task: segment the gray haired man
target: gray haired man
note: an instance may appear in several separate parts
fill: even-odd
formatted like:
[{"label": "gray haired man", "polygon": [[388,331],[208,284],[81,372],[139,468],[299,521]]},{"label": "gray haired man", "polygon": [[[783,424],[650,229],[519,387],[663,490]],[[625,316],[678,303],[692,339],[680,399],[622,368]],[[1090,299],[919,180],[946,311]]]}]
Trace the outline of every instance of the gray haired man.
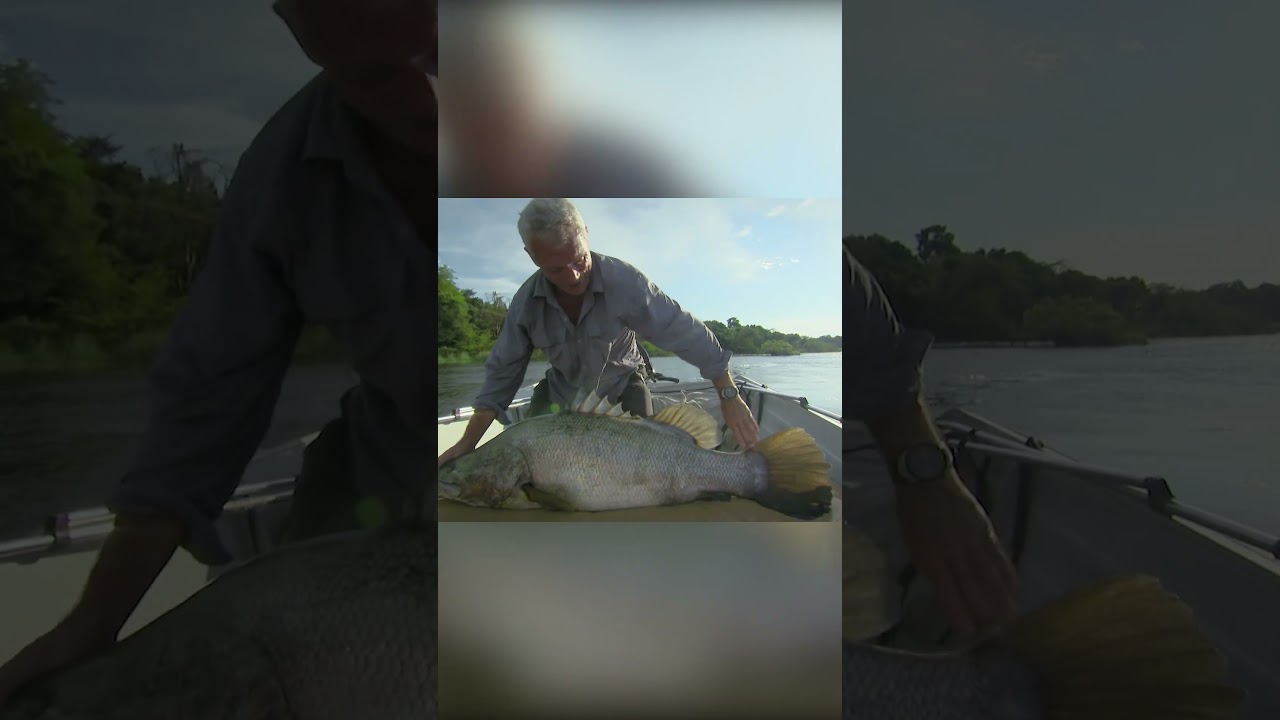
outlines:
[{"label": "gray haired man", "polygon": [[460,441],[438,457],[438,467],[473,450],[495,419],[509,422],[506,412],[524,378],[534,348],[543,349],[551,365],[546,377],[535,386],[530,411],[532,415],[551,411],[553,405],[567,406],[580,389],[592,390],[642,417],[652,414],[652,403],[642,372],[644,360],[637,341],[647,339],[693,365],[718,389],[724,421],[744,446],[750,447],[759,440],[759,427],[739,394],[728,370],[731,353],[723,349],[712,332],[630,264],[589,250],[587,227],[576,207],[567,199],[531,199],[519,217],[517,227],[527,254],[538,268],[514,295],[497,342],[486,363],[486,378],[474,403],[476,410]]}]

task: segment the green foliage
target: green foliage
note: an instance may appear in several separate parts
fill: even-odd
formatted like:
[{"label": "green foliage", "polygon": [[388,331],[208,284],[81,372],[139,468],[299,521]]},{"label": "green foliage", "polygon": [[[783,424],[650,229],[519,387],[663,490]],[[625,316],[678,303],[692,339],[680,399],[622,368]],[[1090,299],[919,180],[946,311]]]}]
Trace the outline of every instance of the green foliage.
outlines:
[{"label": "green foliage", "polygon": [[765,354],[777,356],[787,356],[800,354],[800,352],[787,342],[783,340],[775,339],[764,342],[761,346],[761,351]]},{"label": "green foliage", "polygon": [[179,143],[157,153],[155,167],[150,174],[115,157],[120,148],[104,137],[70,137],[56,125],[50,80],[25,60],[0,65],[0,189],[0,213],[5,231],[0,237],[0,333],[5,369],[20,369],[20,365],[50,369],[72,369],[110,363],[117,348],[132,361],[166,328],[196,277],[214,227],[227,175],[219,166]]},{"label": "green foliage", "polygon": [[742,325],[737,318],[730,318],[727,324],[714,320],[706,321],[707,327],[716,335],[722,346],[737,355],[791,355],[803,353],[837,352],[842,350],[842,336],[805,337],[794,333],[782,333],[756,325]]},{"label": "green foliage", "polygon": [[1237,335],[1280,331],[1280,286],[1266,283],[1250,289],[1239,282],[1216,285],[1202,292],[1149,284],[1137,277],[1098,278],[1054,263],[1039,262],[1022,253],[1000,249],[960,250],[946,226],[931,226],[916,234],[916,251],[880,235],[850,236],[843,239],[847,247],[877,278],[904,324],[931,329],[939,340],[974,342],[1051,341],[1059,345],[1111,345],[1144,342],[1149,337]]},{"label": "green foliage", "polygon": [[1125,320],[1110,304],[1093,298],[1075,297],[1060,297],[1043,299],[1025,312],[1023,318],[1023,332],[1029,337],[1049,340],[1059,346],[1104,346],[1130,343],[1143,339],[1127,327]]}]

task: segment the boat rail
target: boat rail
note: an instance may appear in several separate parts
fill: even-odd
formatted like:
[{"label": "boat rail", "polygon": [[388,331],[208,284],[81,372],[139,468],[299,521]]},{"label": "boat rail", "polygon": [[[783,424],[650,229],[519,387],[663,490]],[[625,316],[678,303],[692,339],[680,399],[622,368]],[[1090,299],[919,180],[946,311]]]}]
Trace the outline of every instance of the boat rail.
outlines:
[{"label": "boat rail", "polygon": [[[43,532],[0,542],[0,564],[9,563],[25,564],[53,556],[97,548],[114,527],[115,516],[107,507],[100,506],[52,514],[45,519]],[[251,509],[291,496],[295,479],[291,477],[241,485],[223,508],[232,511]]]},{"label": "boat rail", "polygon": [[[98,547],[114,527],[115,516],[105,505],[56,513],[45,518],[42,531],[31,535],[0,541],[0,564],[9,563],[26,564],[57,555],[77,552]],[[223,508],[231,511],[255,508],[292,495],[294,478],[288,477],[240,485]],[[251,462],[259,461],[304,447],[316,437],[318,433],[310,433],[279,445],[259,451]]]},{"label": "boat rail", "polygon": [[[758,394],[776,397],[796,402],[804,409],[838,423],[842,424],[843,416],[811,404],[807,397],[791,395],[774,390],[768,386],[748,378],[739,378],[736,383],[743,389],[749,389]],[[452,414],[438,417],[438,424],[446,424],[469,418],[475,413],[474,408],[470,407],[455,408]],[[678,388],[674,390],[658,391],[653,394],[667,394],[673,392],[690,390]],[[512,402],[513,407],[529,403],[529,398]],[[691,391],[710,390],[715,387],[709,383],[705,387],[693,388]]]},{"label": "boat rail", "polygon": [[[1280,560],[1280,537],[1176,500],[1169,483],[1161,477],[1132,474],[1076,461],[1046,449],[1032,437],[1021,443],[996,433],[978,428],[968,422],[940,419],[936,423],[946,434],[951,445],[1034,466],[1062,471],[1122,486],[1144,494],[1151,509],[1168,517],[1181,519],[1228,537]],[[968,416],[975,420],[982,420],[974,416]],[[958,415],[969,415],[960,411]]]}]

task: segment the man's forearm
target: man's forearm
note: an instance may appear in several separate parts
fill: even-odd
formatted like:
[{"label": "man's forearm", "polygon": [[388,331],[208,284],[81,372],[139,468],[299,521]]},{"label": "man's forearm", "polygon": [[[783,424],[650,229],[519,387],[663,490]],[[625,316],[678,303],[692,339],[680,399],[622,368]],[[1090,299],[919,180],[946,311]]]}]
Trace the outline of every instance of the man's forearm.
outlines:
[{"label": "man's forearm", "polygon": [[868,423],[868,428],[885,458],[890,471],[896,481],[898,475],[897,464],[899,456],[910,447],[923,443],[935,443],[941,446],[944,441],[931,418],[922,396],[917,395],[916,400],[901,411]]},{"label": "man's forearm", "polygon": [[722,390],[735,384],[734,383],[730,372],[726,370],[723,374],[717,376],[712,379],[712,383],[717,390]]},{"label": "man's forearm", "polygon": [[497,413],[491,409],[476,408],[464,432],[460,443],[474,449],[497,417]]},{"label": "man's forearm", "polygon": [[178,520],[167,516],[128,516],[122,515],[107,538],[91,571],[80,599],[67,618],[67,622],[78,623],[106,642],[113,640],[161,571],[167,564],[182,540],[185,530]]}]

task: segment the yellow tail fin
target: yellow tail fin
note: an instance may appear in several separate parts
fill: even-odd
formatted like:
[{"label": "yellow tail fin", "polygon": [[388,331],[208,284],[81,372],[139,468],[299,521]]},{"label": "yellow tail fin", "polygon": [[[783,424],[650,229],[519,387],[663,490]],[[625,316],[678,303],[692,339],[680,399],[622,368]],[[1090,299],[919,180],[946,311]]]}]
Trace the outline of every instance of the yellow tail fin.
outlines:
[{"label": "yellow tail fin", "polygon": [[808,433],[800,428],[789,428],[760,441],[752,450],[765,458],[768,469],[769,489],[754,499],[767,507],[798,518],[809,519],[820,517],[831,510],[832,484],[829,476],[830,466],[822,450]]},{"label": "yellow tail fin", "polygon": [[1149,576],[1135,576],[1101,582],[1075,592],[1024,617],[993,643],[1014,653],[1030,664],[1041,677],[1046,719],[1051,720],[1127,720],[1234,719],[1245,693],[1226,684],[1224,661],[1198,627],[1189,607]]}]

